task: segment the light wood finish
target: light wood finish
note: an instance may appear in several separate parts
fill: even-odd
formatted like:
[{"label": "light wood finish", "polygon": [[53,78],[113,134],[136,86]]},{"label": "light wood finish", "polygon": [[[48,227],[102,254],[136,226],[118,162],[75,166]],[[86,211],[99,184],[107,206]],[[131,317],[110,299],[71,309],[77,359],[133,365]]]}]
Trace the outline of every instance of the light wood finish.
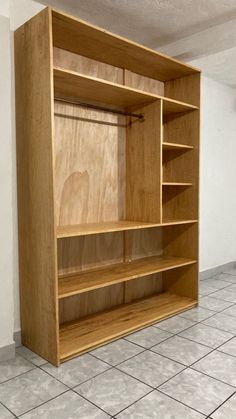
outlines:
[{"label": "light wood finish", "polygon": [[181,77],[177,79],[168,81],[165,84],[165,96],[185,102],[186,101],[196,106],[200,107],[200,90],[199,92],[200,84],[200,79],[201,75],[200,72],[185,77]]},{"label": "light wood finish", "polygon": [[106,268],[84,272],[76,275],[63,277],[59,278],[59,298],[64,298],[73,295],[83,293],[87,291],[112,285],[118,283],[149,275],[167,270],[172,269],[191,264],[197,261],[183,258],[171,257],[161,257],[155,256],[150,258],[138,259],[133,261],[111,266]]},{"label": "light wood finish", "polygon": [[59,275],[65,275],[95,268],[100,268],[105,266],[109,266],[123,262],[124,258],[124,251],[123,247],[124,243],[123,236],[123,232],[116,232],[112,233],[65,238],[58,241],[58,265]]},{"label": "light wood finish", "polygon": [[[123,85],[124,75],[124,70],[120,68],[98,61],[76,54],[59,48],[53,47],[53,56],[54,66],[69,70],[90,76],[95,77],[119,84]],[[148,82],[146,82],[145,87],[148,86]]]},{"label": "light wood finish", "polygon": [[165,186],[184,186],[182,187],[188,186],[192,186],[192,183],[188,182],[162,182],[162,185]]},{"label": "light wood finish", "polygon": [[171,151],[174,150],[180,151],[179,150],[187,151],[192,149],[195,147],[188,145],[181,144],[166,142],[162,142],[163,150]]},{"label": "light wood finish", "polygon": [[[55,148],[56,162],[55,166],[56,184],[56,198],[57,224],[60,225],[107,222],[124,218],[125,212],[125,138],[124,117],[86,109],[66,104],[56,104],[55,129]],[[123,127],[118,124],[123,122]]]},{"label": "light wood finish", "polygon": [[53,21],[53,38],[55,46],[81,55],[119,67],[124,68],[139,74],[159,80],[164,81],[180,77],[185,75],[199,72],[199,70],[143,46],[97,27],[84,21],[57,11],[53,9],[52,13]]},{"label": "light wood finish", "polygon": [[161,223],[152,223],[132,221],[118,221],[102,223],[98,223],[84,224],[74,225],[58,226],[57,231],[57,238],[77,237],[79,236],[100,234],[104,233],[120,231],[133,230],[145,229],[149,228],[160,227],[167,224],[182,224],[196,222],[196,219],[168,219]]},{"label": "light wood finish", "polygon": [[[56,365],[65,360],[138,329],[194,306],[198,300],[198,220],[200,89],[200,72],[192,67],[60,12],[49,9],[45,9],[16,31],[16,94],[20,265],[23,344]],[[143,122],[126,114],[132,112],[144,114]],[[79,105],[79,102],[100,106],[100,110]]]},{"label": "light wood finish", "polygon": [[156,227],[160,226],[160,223],[153,223],[134,221],[113,221],[114,222],[84,224],[60,226],[57,229],[57,237],[60,238],[73,237],[78,236],[98,234],[111,232],[120,231],[140,229]]},{"label": "light wood finish", "polygon": [[138,110],[145,115],[145,122],[139,123],[129,124],[127,128],[126,161],[126,215],[129,220],[138,220],[148,222],[155,222],[160,223],[161,216],[160,215],[161,206],[160,191],[160,154],[159,152],[161,139],[160,136],[160,128],[162,124],[161,106],[161,102],[156,102]]},{"label": "light wood finish", "polygon": [[53,99],[52,66],[51,62],[52,54],[52,41],[50,15],[47,9],[16,31],[15,36],[16,107],[17,160],[18,180],[18,209],[19,231],[19,255],[21,302],[21,321],[22,343],[33,351],[54,364],[58,364],[58,317],[57,294],[56,239],[54,223],[54,189],[53,168],[54,160],[52,143],[53,129]]},{"label": "light wood finish", "polygon": [[100,79],[91,76],[89,77],[79,73],[54,67],[54,84],[55,96],[61,98],[69,100],[76,100],[93,102],[110,105],[128,108],[129,107],[139,107],[153,102],[159,99],[163,99],[163,111],[165,115],[174,113],[189,112],[199,108],[190,104],[156,95],[139,90],[117,84]]},{"label": "light wood finish", "polygon": [[85,318],[77,322],[73,322],[61,325],[60,330],[60,360],[64,361],[88,350],[99,346],[106,342],[111,341],[119,337],[127,334],[133,331],[154,323],[157,321],[195,306],[197,302],[189,298],[180,297],[176,295],[172,295],[167,293],[163,293],[146,299],[143,299],[132,304],[123,305],[112,310],[108,310],[103,313]]},{"label": "light wood finish", "polygon": [[124,303],[124,285],[121,283],[114,285],[110,287],[106,287],[90,291],[82,294],[76,295],[63,299],[59,299],[59,306],[60,324],[71,321],[76,321],[85,317],[92,314],[97,314],[109,309],[113,309],[115,307]]},{"label": "light wood finish", "polygon": [[154,79],[137,74],[128,70],[124,69],[124,73],[123,80],[124,85],[130,87],[153,94],[159,95],[161,96],[165,96],[164,89],[164,83]]}]

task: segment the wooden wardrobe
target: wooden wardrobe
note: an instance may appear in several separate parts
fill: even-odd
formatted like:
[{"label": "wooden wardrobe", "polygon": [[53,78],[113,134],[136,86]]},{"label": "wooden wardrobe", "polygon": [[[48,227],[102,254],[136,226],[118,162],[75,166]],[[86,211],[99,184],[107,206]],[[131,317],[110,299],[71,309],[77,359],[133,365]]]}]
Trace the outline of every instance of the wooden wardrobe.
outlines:
[{"label": "wooden wardrobe", "polygon": [[19,240],[22,343],[55,365],[146,326],[195,306],[198,302],[198,233],[200,74],[199,70],[76,18],[47,7],[15,32],[16,111],[18,183]]}]

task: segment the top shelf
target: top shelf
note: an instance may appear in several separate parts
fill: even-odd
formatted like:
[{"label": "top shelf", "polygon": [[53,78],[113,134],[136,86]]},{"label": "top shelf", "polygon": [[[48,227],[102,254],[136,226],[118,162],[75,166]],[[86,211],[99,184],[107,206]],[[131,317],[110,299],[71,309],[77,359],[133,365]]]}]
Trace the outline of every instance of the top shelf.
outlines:
[{"label": "top shelf", "polygon": [[78,54],[121,68],[125,68],[133,72],[162,81],[166,81],[193,74],[200,73],[200,70],[188,65],[129,40],[104,30],[87,22],[52,9],[53,46]]},{"label": "top shelf", "polygon": [[199,109],[197,106],[192,105],[172,99],[152,94],[128,87],[93,77],[55,67],[54,70],[54,89],[55,97],[61,98],[67,100],[80,100],[99,103],[123,107],[128,108],[133,106],[138,107],[151,103],[157,100],[163,100],[163,113],[167,114],[187,112]]}]

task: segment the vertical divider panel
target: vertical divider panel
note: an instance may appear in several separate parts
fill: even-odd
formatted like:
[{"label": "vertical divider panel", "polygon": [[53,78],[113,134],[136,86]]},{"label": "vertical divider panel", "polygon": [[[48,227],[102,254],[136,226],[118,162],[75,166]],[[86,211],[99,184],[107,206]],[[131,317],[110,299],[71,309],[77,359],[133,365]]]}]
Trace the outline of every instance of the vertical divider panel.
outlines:
[{"label": "vertical divider panel", "polygon": [[17,167],[18,177],[18,211],[19,233],[19,262],[20,278],[22,343],[55,365],[59,364],[59,335],[57,285],[57,248],[54,212],[54,162],[53,139],[53,79],[52,56],[52,32],[51,9],[45,9],[15,32],[16,100]]},{"label": "vertical divider panel", "polygon": [[161,161],[160,149],[162,120],[161,119],[161,112],[162,106],[161,101],[158,100],[138,110],[138,112],[144,114],[144,121],[129,119],[127,127],[126,160],[126,217],[128,220],[159,223],[161,218],[161,198],[160,189],[161,177],[160,173]]}]

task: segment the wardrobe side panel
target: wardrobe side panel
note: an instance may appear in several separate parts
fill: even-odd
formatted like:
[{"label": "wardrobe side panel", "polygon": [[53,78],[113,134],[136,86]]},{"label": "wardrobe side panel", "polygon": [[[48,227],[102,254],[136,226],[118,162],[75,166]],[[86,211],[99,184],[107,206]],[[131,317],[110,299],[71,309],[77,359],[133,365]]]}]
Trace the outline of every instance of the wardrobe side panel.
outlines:
[{"label": "wardrobe side panel", "polygon": [[55,365],[58,364],[58,317],[57,294],[57,267],[56,244],[54,217],[53,143],[53,98],[52,53],[51,18],[49,9],[45,9],[21,27],[15,33],[15,62],[16,84],[16,123],[17,147],[18,199],[19,243],[19,258],[21,310],[22,343],[35,352]]}]

